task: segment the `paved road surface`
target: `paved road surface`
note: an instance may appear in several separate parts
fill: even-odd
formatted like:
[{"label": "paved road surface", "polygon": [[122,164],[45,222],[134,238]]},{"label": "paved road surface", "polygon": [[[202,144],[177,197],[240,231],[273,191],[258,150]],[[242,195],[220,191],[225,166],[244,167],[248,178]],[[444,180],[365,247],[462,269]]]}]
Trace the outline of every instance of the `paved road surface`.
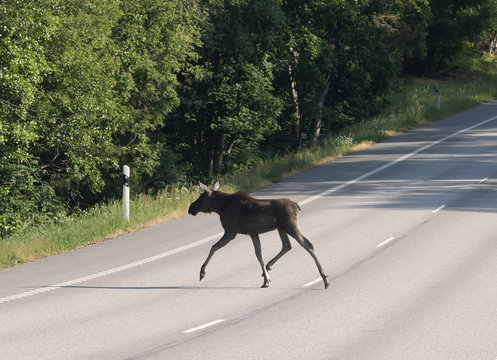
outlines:
[{"label": "paved road surface", "polygon": [[[178,219],[73,252],[0,271],[0,359],[425,359],[480,359],[493,360],[497,358],[497,101],[429,125],[299,175],[258,192],[259,198],[288,197],[302,204],[301,223],[304,234],[314,243],[319,259],[331,278],[330,288],[325,291],[312,258],[292,239],[293,249],[273,267],[271,288],[261,289],[260,269],[249,237],[240,235],[212,258],[205,280],[198,282],[199,269],[209,249],[222,232],[217,215],[201,214]],[[267,262],[280,250],[277,232],[262,235],[263,254]]]}]

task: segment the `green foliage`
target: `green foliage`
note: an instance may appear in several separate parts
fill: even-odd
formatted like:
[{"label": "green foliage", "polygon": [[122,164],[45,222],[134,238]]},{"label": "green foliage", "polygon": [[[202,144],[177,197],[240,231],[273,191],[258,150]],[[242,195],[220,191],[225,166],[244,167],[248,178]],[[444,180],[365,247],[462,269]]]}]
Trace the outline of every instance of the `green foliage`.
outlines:
[{"label": "green foliage", "polygon": [[[177,93],[178,73],[190,71],[188,62],[195,58],[194,47],[198,40],[195,19],[198,13],[193,5],[189,6],[187,2],[178,5],[175,1],[147,0],[138,2],[134,1],[125,1],[121,3],[122,15],[112,32],[112,36],[119,50],[120,66],[118,72],[116,89],[121,97],[120,101],[125,110],[126,120],[120,129],[119,144],[125,150],[120,154],[121,161],[135,169],[134,176],[152,177],[156,168],[165,160],[163,143],[152,143],[150,136],[157,128],[164,125],[166,117],[180,102]],[[173,163],[160,167],[163,172]],[[163,142],[167,137],[160,137]]]},{"label": "green foliage", "polygon": [[452,61],[459,57],[464,55],[464,50],[477,39],[484,30],[490,28],[495,21],[496,15],[497,5],[494,0],[473,0],[463,1],[433,0],[430,3],[432,15],[428,24],[428,35],[426,40],[427,46],[427,54],[424,64],[424,71],[428,74],[435,72],[439,73],[448,67]]},{"label": "green foliage", "polygon": [[63,209],[62,202],[54,193],[51,187],[42,180],[46,171],[36,152],[36,148],[43,126],[36,105],[39,94],[39,88],[45,74],[51,69],[45,54],[45,46],[58,28],[58,20],[50,12],[52,4],[49,0],[44,4],[31,5],[29,1],[7,2],[0,4],[0,173],[0,235],[17,230],[26,224],[39,224]]},{"label": "green foliage", "polygon": [[259,156],[258,144],[278,127],[276,121],[280,111],[280,100],[274,95],[273,74],[277,39],[281,28],[282,15],[276,1],[248,0],[232,2],[216,1],[206,1],[203,9],[205,16],[202,22],[202,44],[195,66],[199,71],[187,75],[182,87],[182,103],[175,117],[174,134],[178,139],[186,161],[191,161],[191,175],[204,177],[245,166]]},{"label": "green foliage", "polygon": [[[483,51],[490,59],[497,46],[497,0],[445,1],[405,0],[235,0],[132,0],[5,0],[0,6],[0,237],[15,233],[27,227],[62,222],[72,214],[120,196],[122,164],[132,168],[131,186],[134,192],[159,194],[166,186],[186,184],[194,179],[236,175],[261,166],[266,160],[285,153],[298,164],[312,144],[316,148],[340,131],[360,126],[368,133],[367,119],[384,108],[400,74],[447,73],[461,67],[468,69],[480,64]],[[496,67],[490,60],[487,71]]]},{"label": "green foliage", "polygon": [[298,148],[302,147],[301,142],[317,136],[316,131],[335,132],[378,111],[384,98],[388,93],[399,70],[399,60],[389,43],[385,40],[388,36],[388,28],[383,20],[391,9],[388,2],[376,1],[315,1],[304,2],[286,1],[284,5],[287,21],[287,65],[293,88],[293,102],[287,102],[287,117],[293,113],[296,123],[286,123],[285,132],[290,132],[292,127],[296,127]]},{"label": "green foliage", "polygon": [[47,48],[47,59],[50,64],[50,70],[44,77],[38,105],[43,126],[40,130],[37,152],[44,163],[48,172],[46,176],[47,180],[57,193],[66,198],[72,203],[83,200],[85,193],[98,193],[105,187],[105,173],[111,170],[116,170],[117,159],[112,155],[113,135],[118,129],[124,118],[114,91],[119,60],[115,56],[116,49],[109,37],[110,32],[118,14],[116,5],[110,1],[98,1],[74,0],[59,7],[53,12],[60,18],[60,31],[54,34]]}]

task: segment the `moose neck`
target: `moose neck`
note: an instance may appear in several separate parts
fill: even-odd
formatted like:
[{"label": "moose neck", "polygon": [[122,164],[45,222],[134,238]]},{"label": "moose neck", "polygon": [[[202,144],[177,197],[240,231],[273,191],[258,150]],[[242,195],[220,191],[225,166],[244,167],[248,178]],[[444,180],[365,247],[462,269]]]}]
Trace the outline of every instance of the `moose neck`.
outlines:
[{"label": "moose neck", "polygon": [[229,202],[232,195],[218,191],[215,191],[210,199],[210,204],[212,211],[213,211],[219,214],[228,202]]}]

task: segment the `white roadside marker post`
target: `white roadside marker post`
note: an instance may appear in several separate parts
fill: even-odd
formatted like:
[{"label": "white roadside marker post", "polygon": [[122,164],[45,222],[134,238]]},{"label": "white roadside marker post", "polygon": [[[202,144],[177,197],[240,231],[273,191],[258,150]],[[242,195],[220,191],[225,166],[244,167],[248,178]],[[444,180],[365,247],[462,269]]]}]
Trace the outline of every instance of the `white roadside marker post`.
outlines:
[{"label": "white roadside marker post", "polygon": [[440,105],[439,90],[438,83],[435,83],[434,87],[435,87],[436,103],[437,110],[440,110]]},{"label": "white roadside marker post", "polygon": [[130,168],[126,165],[124,165],[123,168],[124,181],[123,186],[123,213],[124,219],[125,221],[129,221],[129,186]]}]

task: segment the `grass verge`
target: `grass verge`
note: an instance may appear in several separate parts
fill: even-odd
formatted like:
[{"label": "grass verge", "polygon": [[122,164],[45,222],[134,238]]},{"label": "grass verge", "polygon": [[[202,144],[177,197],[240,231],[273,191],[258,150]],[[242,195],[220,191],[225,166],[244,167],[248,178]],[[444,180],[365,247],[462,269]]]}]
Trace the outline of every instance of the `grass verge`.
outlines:
[{"label": "grass verge", "polygon": [[[275,158],[262,163],[252,169],[225,179],[222,189],[229,192],[238,189],[253,191],[259,188],[338,157],[418,126],[496,99],[497,95],[497,76],[488,74],[477,78],[439,81],[441,107],[438,111],[435,105],[434,81],[426,79],[407,79],[403,80],[399,91],[391,95],[390,106],[376,117],[347,128],[339,135],[321,138],[318,148]],[[101,205],[65,220],[61,223],[28,230],[10,237],[0,239],[0,269],[46,256],[67,251],[149,226],[185,214],[189,204],[198,196],[197,187],[193,188],[179,187],[170,187],[153,196],[143,195],[132,197],[129,222],[123,221],[121,202],[115,201]]]}]

